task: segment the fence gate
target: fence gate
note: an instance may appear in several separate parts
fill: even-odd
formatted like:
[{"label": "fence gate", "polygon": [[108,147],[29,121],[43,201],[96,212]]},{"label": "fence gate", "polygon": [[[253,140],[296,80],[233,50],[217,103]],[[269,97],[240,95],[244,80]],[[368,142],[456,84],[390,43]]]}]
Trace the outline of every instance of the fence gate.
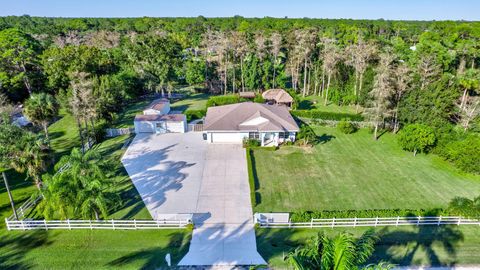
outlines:
[{"label": "fence gate", "polygon": [[188,131],[198,132],[202,132],[203,130],[203,124],[188,124]]}]

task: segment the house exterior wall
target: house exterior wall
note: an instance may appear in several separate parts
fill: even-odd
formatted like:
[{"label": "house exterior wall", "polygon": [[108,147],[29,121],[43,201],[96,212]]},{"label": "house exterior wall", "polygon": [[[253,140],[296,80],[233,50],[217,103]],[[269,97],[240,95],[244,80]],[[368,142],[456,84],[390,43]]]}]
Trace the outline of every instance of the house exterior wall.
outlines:
[{"label": "house exterior wall", "polygon": [[[156,133],[156,124],[166,122],[164,121],[135,121],[134,124],[135,129],[135,133]],[[186,120],[182,121],[167,121],[166,124],[166,132],[171,133],[185,133],[186,131]]]},{"label": "house exterior wall", "polygon": [[248,133],[240,132],[207,132],[207,142],[210,143],[242,143],[244,139],[244,138],[248,138]]},{"label": "house exterior wall", "polygon": [[134,121],[135,133],[155,133],[155,122],[149,121]]},{"label": "house exterior wall", "polygon": [[167,132],[178,133],[185,133],[186,129],[186,121],[176,122],[172,122],[168,121],[167,124]]}]

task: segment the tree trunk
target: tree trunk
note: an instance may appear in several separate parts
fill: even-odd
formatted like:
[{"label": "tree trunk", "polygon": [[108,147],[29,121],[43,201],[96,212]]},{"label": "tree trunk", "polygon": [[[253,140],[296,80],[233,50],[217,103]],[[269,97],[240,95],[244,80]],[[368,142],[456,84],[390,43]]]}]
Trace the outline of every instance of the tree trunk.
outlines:
[{"label": "tree trunk", "polygon": [[44,122],[42,123],[44,130],[44,131],[46,138],[46,139],[49,144],[49,139],[48,126],[48,122]]},{"label": "tree trunk", "polygon": [[82,132],[82,128],[80,120],[77,117],[76,122],[77,120],[77,126],[79,133],[79,135],[81,143],[82,149],[82,153],[85,153],[85,147],[84,138]]},{"label": "tree trunk", "polygon": [[307,68],[307,59],[305,56],[304,69],[304,79],[303,92],[303,96],[304,98],[306,94],[307,80],[308,71]]},{"label": "tree trunk", "polygon": [[233,59],[233,77],[232,84],[233,92],[234,94],[236,90],[235,86],[236,78],[236,76],[235,61],[234,60],[236,59]]},{"label": "tree trunk", "polygon": [[377,134],[378,128],[378,121],[375,122],[374,136],[374,140],[378,140]]},{"label": "tree trunk", "polygon": [[417,149],[415,148],[413,152],[414,157],[415,157],[417,153]]},{"label": "tree trunk", "polygon": [[355,79],[354,88],[355,102],[358,102],[356,101],[357,97],[356,99],[357,95],[357,86],[359,78],[358,73],[359,72],[355,71]]},{"label": "tree trunk", "polygon": [[27,75],[27,71],[24,63],[21,63],[21,65],[22,69],[25,74],[23,77],[24,84],[27,89],[27,90],[30,96],[32,93],[31,85],[29,79]]},{"label": "tree trunk", "polygon": [[225,60],[225,66],[224,71],[225,75],[224,82],[224,93],[226,96],[227,92],[227,79],[228,75],[227,73],[228,69],[227,71],[228,62],[229,61]]},{"label": "tree trunk", "polygon": [[246,91],[245,90],[244,76],[243,65],[243,55],[240,60],[242,61],[240,61],[241,69],[241,78],[242,88],[242,92]]},{"label": "tree trunk", "polygon": [[468,92],[467,88],[465,88],[463,93],[461,101],[460,108],[463,109],[466,102],[466,97]]},{"label": "tree trunk", "polygon": [[319,91],[319,96],[320,94],[321,93],[322,98],[323,96],[323,95],[325,87],[325,67],[322,67],[322,80],[321,91]]},{"label": "tree trunk", "polygon": [[97,220],[101,219],[99,217],[99,215],[97,211],[98,210],[94,210],[94,212],[96,220]]},{"label": "tree trunk", "polygon": [[330,84],[331,78],[331,73],[329,73],[328,76],[327,86],[326,91],[324,105],[326,106],[328,102],[328,97]]},{"label": "tree trunk", "polygon": [[272,85],[275,90],[276,82],[276,70],[275,66],[277,57],[275,54],[274,58],[273,69],[273,81]]},{"label": "tree trunk", "polygon": [[3,177],[6,189],[9,199],[11,205],[15,220],[18,220],[18,216],[16,210],[14,200],[10,190],[8,180],[4,171],[2,171],[2,177]]}]

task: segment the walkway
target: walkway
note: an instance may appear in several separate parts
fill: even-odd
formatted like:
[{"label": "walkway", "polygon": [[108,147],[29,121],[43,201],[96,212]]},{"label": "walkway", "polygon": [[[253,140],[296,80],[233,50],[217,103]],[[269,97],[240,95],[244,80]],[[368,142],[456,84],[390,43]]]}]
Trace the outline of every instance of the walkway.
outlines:
[{"label": "walkway", "polygon": [[250,195],[245,151],[241,145],[222,145],[212,144],[207,147],[205,164],[194,221],[196,227],[194,231],[189,251],[185,257],[180,261],[179,265],[203,265],[226,266],[267,264],[257,252]]}]

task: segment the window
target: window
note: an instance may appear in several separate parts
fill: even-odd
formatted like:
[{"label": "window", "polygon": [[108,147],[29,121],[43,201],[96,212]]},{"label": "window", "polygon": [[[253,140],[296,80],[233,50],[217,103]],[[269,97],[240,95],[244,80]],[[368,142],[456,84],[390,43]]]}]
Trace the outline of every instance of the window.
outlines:
[{"label": "window", "polygon": [[279,132],[279,138],[282,139],[289,139],[289,132]]},{"label": "window", "polygon": [[255,139],[259,140],[260,138],[259,132],[249,132],[249,139]]}]

